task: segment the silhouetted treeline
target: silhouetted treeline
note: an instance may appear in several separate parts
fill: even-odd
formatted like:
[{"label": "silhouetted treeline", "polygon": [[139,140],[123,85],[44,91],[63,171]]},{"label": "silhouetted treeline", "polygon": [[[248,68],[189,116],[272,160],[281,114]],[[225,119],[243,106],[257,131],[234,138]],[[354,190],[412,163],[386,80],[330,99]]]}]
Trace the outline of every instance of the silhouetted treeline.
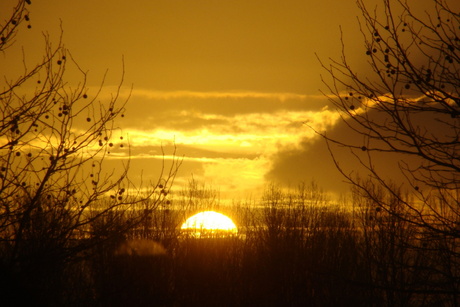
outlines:
[{"label": "silhouetted treeline", "polygon": [[[147,217],[135,228],[122,234],[116,229],[135,214],[146,215],[143,211],[126,212],[115,222],[107,217],[117,234],[85,251],[78,260],[68,261],[50,244],[36,254],[38,241],[25,242],[29,247],[18,267],[2,266],[2,293],[13,305],[19,302],[47,306],[303,306],[455,306],[458,296],[456,244],[434,236],[379,210],[373,204],[355,194],[351,199],[338,204],[328,200],[316,185],[302,186],[296,191],[285,191],[271,185],[261,200],[224,205],[207,194],[197,194],[205,197],[184,197],[185,193],[172,198],[171,209],[160,207],[149,212]],[[195,238],[179,230],[186,217],[197,211],[212,209],[228,214],[239,226],[238,236]],[[91,240],[87,237],[75,240]]]}]

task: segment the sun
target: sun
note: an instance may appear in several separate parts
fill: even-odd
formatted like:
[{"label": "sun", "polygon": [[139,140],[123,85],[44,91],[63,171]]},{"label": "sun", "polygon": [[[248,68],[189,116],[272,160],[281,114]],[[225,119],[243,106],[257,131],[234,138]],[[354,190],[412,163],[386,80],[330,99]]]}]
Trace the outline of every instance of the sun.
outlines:
[{"label": "sun", "polygon": [[196,214],[190,217],[182,224],[181,229],[188,231],[195,235],[200,237],[204,236],[215,235],[222,235],[237,234],[237,228],[233,221],[228,217],[223,214],[213,211],[205,211]]}]

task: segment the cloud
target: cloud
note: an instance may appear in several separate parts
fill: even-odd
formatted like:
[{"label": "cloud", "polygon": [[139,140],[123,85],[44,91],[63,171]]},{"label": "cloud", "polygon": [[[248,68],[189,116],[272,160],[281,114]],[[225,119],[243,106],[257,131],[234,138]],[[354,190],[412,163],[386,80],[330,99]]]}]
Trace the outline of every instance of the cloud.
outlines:
[{"label": "cloud", "polygon": [[[401,160],[415,170],[428,161],[421,159],[415,147],[411,145],[412,140],[405,135],[405,131],[394,123],[400,119],[407,129],[414,129],[415,133],[421,136],[447,144],[455,142],[459,137],[452,128],[456,119],[447,114],[432,112],[420,112],[416,110],[409,112],[400,111],[397,118],[393,118],[394,114],[391,110],[385,111],[379,110],[378,104],[370,105],[371,109],[358,109],[355,116],[361,116],[378,129],[380,135],[373,134],[374,138],[368,143],[367,133],[372,133],[367,129],[359,126],[352,117],[346,117],[325,129],[328,137],[334,140],[357,147],[355,150],[330,142],[330,151],[325,140],[320,138],[303,137],[297,146],[287,146],[282,148],[273,155],[271,168],[266,175],[266,179],[292,185],[300,181],[316,180],[320,186],[333,191],[345,192],[349,190],[349,186],[344,182],[346,178],[339,172],[335,164],[336,162],[344,173],[354,177],[358,175],[365,179],[373,175],[364,167],[360,164],[359,159],[365,163],[372,166],[382,179],[403,184],[408,180],[401,169]],[[369,149],[390,149],[384,141],[389,140],[401,153],[361,150],[361,146],[365,145]],[[413,107],[415,103],[421,104],[426,103],[424,97],[410,99],[406,101]],[[435,149],[430,149],[428,145],[424,150],[430,154],[443,155]],[[413,154],[405,154],[401,151],[413,152]],[[364,132],[358,134],[354,129]],[[392,103],[386,99],[385,103]]]},{"label": "cloud", "polygon": [[256,193],[262,191],[265,184],[264,179],[265,173],[269,166],[270,162],[266,157],[258,157],[254,159],[241,158],[225,159],[214,159],[203,164],[203,174],[200,176],[196,176],[196,178],[219,188],[221,192],[221,196],[228,199],[234,199],[238,197],[243,197],[250,193]]},{"label": "cloud", "polygon": [[[159,169],[155,166],[161,160],[163,149],[171,153],[173,146],[177,147],[178,156],[183,157],[183,162],[177,183],[186,181],[183,177],[193,175],[197,179],[201,179],[219,187],[222,191],[236,193],[260,189],[265,184],[266,174],[273,162],[277,163],[279,158],[286,152],[301,150],[304,142],[311,143],[319,138],[311,128],[320,131],[328,129],[336,123],[340,116],[335,111],[328,108],[327,97],[320,95],[305,95],[285,93],[233,92],[203,92],[181,91],[168,92],[143,90],[134,90],[126,109],[125,116],[120,122],[125,141],[130,144],[131,165],[138,173],[142,168]],[[115,150],[113,157],[121,158]]]},{"label": "cloud", "polygon": [[314,138],[318,136],[308,127],[312,127],[316,130],[321,131],[334,124],[339,118],[338,114],[327,109],[318,112],[312,111],[294,112],[260,113],[243,114],[232,116],[227,116],[211,114],[191,114],[184,112],[178,115],[172,122],[179,122],[183,120],[192,122],[186,127],[172,124],[165,127],[160,127],[132,128],[124,129],[127,139],[133,148],[141,148],[146,151],[148,146],[158,147],[173,142],[179,147],[186,146],[188,152],[191,148],[210,150],[214,152],[249,154],[265,154],[270,153],[284,146],[294,146],[303,138]]},{"label": "cloud", "polygon": [[159,99],[164,100],[186,98],[211,99],[238,99],[251,98],[272,99],[284,102],[288,100],[303,100],[303,101],[316,96],[310,95],[299,94],[293,93],[277,93],[265,92],[243,91],[229,91],[225,92],[213,91],[208,92],[190,91],[181,90],[177,91],[164,91],[137,89],[132,92],[132,97],[145,97],[151,99]]},{"label": "cloud", "polygon": [[[148,167],[161,159],[163,152],[172,152],[176,145],[178,156],[183,157],[183,163],[181,169],[182,176],[189,176],[193,174],[196,179],[211,183],[221,189],[222,193],[229,192],[234,195],[241,195],[245,192],[261,190],[267,178],[266,174],[274,161],[277,167],[279,161],[284,159],[283,154],[289,152],[302,151],[304,144],[315,144],[320,138],[310,127],[314,128],[319,131],[330,128],[339,118],[338,113],[325,108],[319,111],[314,111],[240,114],[228,117],[223,115],[207,114],[195,114],[196,118],[218,120],[203,126],[199,125],[191,129],[179,130],[173,126],[163,129],[142,130],[138,129],[129,129],[125,131],[129,136],[125,139],[130,142],[132,159],[139,161],[134,163],[137,169],[142,166]],[[285,168],[294,174],[299,171],[300,167],[293,164],[293,168]],[[313,163],[321,171],[321,161]],[[323,160],[327,155],[322,153],[317,157]],[[289,174],[285,174],[295,179],[302,179]]]},{"label": "cloud", "polygon": [[[100,93],[100,98],[111,98],[114,94],[118,92],[120,98],[130,98],[134,99],[139,98],[143,98],[149,100],[155,100],[202,99],[208,100],[209,99],[256,99],[275,100],[279,102],[298,101],[324,100],[326,97],[322,94],[315,95],[309,94],[304,94],[288,92],[265,92],[241,90],[221,91],[197,91],[183,90],[165,91],[152,89],[138,88],[129,88],[123,85],[120,89],[116,86],[104,86],[104,91]],[[89,87],[91,92],[95,93],[100,91],[100,87]]]},{"label": "cloud", "polygon": [[[228,116],[237,114],[258,113],[270,113],[284,110],[289,111],[320,110],[328,103],[327,97],[320,95],[308,95],[296,93],[287,93],[245,91],[209,92],[187,91],[161,91],[141,89],[135,89],[131,91],[126,88],[122,88],[120,94],[120,99],[125,99],[129,98],[126,108],[126,119],[123,121],[131,125],[136,125],[136,120],[140,117],[144,118],[150,116],[151,119],[156,119],[160,123],[167,122],[168,118],[185,111],[190,113],[217,114]],[[112,87],[106,87],[99,98],[102,100],[111,98],[116,89]],[[90,91],[96,93],[95,88]]]},{"label": "cloud", "polygon": [[[314,140],[303,138],[296,146],[282,148],[272,156],[272,162],[271,167],[267,172],[265,178],[266,180],[280,183],[286,186],[292,186],[302,182],[309,182],[314,179],[319,185],[327,190],[343,192],[347,191],[347,185],[343,183],[343,178],[335,166],[330,153],[324,140],[319,138]],[[345,156],[342,151],[339,155]],[[340,162],[344,163],[343,158]]]}]

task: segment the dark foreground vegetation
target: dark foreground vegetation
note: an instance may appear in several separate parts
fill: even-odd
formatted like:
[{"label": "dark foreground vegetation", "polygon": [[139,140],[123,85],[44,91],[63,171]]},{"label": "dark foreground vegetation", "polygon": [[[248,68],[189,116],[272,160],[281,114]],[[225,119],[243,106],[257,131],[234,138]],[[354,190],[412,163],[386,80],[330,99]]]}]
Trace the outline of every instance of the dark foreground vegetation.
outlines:
[{"label": "dark foreground vegetation", "polygon": [[[215,199],[210,202],[210,194],[195,190],[194,197],[177,195],[171,205],[185,209],[166,209],[161,206],[149,212],[147,218],[133,229],[122,234],[116,230],[137,213],[121,215],[116,223],[110,221],[115,234],[105,234],[110,238],[86,250],[70,262],[65,262],[59,252],[64,252],[68,246],[49,246],[45,236],[28,243],[20,267],[2,267],[2,297],[13,305],[73,306],[455,306],[459,299],[458,262],[455,242],[426,232],[408,223],[404,223],[379,210],[378,206],[355,195],[353,207],[350,202],[339,205],[328,201],[314,184],[292,192],[283,192],[274,186],[270,187],[261,201],[224,206]],[[209,236],[197,238],[179,230],[185,216],[208,208],[227,213],[239,225],[239,234],[235,236]],[[96,226],[92,224],[88,235],[98,236]],[[90,237],[75,239],[81,241],[90,240]],[[208,196],[200,199],[195,195]]]}]

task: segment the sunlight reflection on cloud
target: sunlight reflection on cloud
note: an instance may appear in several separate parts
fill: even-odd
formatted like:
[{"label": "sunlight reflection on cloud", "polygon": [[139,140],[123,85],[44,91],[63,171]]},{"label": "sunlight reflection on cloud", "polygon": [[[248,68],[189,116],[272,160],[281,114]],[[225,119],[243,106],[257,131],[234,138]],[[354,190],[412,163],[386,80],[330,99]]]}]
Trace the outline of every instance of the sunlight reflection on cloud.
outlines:
[{"label": "sunlight reflection on cloud", "polygon": [[[220,187],[222,191],[253,190],[263,185],[266,173],[270,168],[273,158],[280,150],[299,147],[302,141],[308,139],[313,141],[319,138],[315,131],[322,131],[334,125],[339,117],[337,113],[327,108],[327,97],[292,93],[248,92],[243,91],[217,92],[174,91],[169,92],[139,89],[132,92],[131,101],[140,108],[131,106],[124,121],[123,132],[129,141],[131,158],[137,160],[156,161],[162,158],[162,146],[176,146],[180,156],[184,157],[184,164],[193,163],[201,165],[200,175],[194,174],[195,178],[199,177]],[[122,158],[120,154],[114,158]]]},{"label": "sunlight reflection on cloud", "polygon": [[290,99],[305,100],[310,96],[295,93],[265,92],[243,91],[228,91],[224,92],[214,91],[209,92],[189,91],[162,91],[139,89],[137,89],[132,92],[132,96],[141,96],[153,99],[167,99],[190,98],[210,99],[221,98],[253,98],[276,99],[281,101],[285,101]]}]

